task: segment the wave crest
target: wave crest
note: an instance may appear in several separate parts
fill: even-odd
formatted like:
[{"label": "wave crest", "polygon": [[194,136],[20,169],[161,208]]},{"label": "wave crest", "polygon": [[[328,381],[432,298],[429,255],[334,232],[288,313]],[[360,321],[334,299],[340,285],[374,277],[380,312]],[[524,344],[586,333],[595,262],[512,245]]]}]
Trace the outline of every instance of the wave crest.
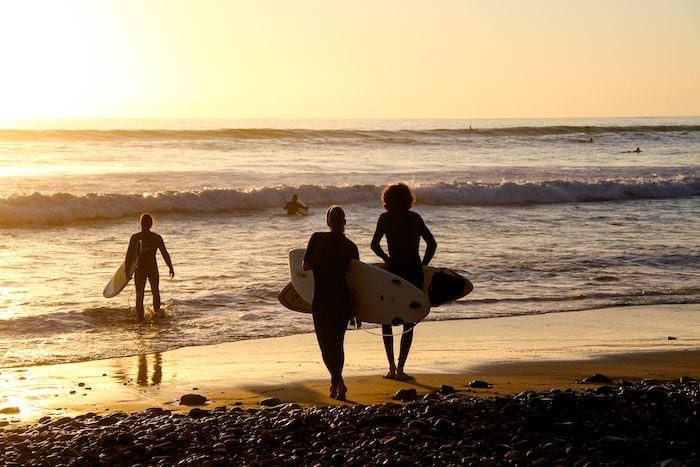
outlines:
[{"label": "wave crest", "polygon": [[[85,221],[113,219],[139,214],[143,212],[191,215],[230,212],[251,212],[279,208],[296,192],[308,204],[319,206],[368,202],[378,199],[383,187],[374,185],[334,186],[305,185],[300,187],[280,186],[250,190],[228,189],[208,189],[197,191],[171,191],[148,194],[98,194],[74,195],[69,193],[14,195],[0,199],[0,226],[37,225],[62,225]],[[414,188],[418,203],[429,205],[464,205],[479,206],[520,205],[678,198],[700,195],[700,179],[693,177],[679,177],[671,180],[583,181],[558,180],[539,182],[504,182],[499,184],[465,183],[456,182],[421,185]]]}]

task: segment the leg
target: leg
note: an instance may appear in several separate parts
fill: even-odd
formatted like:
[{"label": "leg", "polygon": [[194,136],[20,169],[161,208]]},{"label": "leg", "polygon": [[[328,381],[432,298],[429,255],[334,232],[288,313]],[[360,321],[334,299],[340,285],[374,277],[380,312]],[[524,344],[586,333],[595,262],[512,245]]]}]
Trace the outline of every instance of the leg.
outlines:
[{"label": "leg", "polygon": [[136,308],[137,316],[139,320],[143,320],[144,316],[144,299],[145,291],[146,275],[142,271],[136,270],[134,276],[134,280],[136,291]]},{"label": "leg", "polygon": [[334,316],[327,316],[322,312],[314,313],[314,327],[323,360],[331,376],[330,397],[338,399],[342,392],[343,399],[347,390],[343,384],[342,371],[344,364],[344,351],[343,346],[345,330],[348,323],[348,319],[339,319]]},{"label": "leg", "polygon": [[413,331],[416,323],[404,324],[404,331],[401,339],[397,373],[396,379],[403,380],[413,379],[414,378],[404,372],[404,367],[412,344],[413,336]]},{"label": "leg", "polygon": [[389,372],[383,377],[389,379],[395,379],[396,375],[396,366],[394,360],[393,340],[392,329],[392,325],[382,325],[382,332],[384,345],[387,358],[389,365]]},{"label": "leg", "polygon": [[153,299],[153,305],[155,315],[160,311],[161,299],[159,289],[159,275],[158,271],[154,271],[156,272],[152,272],[148,275],[148,279]]}]

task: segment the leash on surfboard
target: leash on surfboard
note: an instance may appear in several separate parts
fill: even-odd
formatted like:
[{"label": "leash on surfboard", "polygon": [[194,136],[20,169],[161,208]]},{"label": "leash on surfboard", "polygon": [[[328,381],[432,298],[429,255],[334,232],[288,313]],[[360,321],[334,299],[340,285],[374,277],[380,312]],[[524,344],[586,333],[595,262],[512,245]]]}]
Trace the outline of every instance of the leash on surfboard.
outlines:
[{"label": "leash on surfboard", "polygon": [[366,328],[361,328],[356,325],[355,326],[355,330],[362,330],[367,333],[374,336],[381,337],[398,337],[408,333],[413,332],[414,326],[407,330],[402,330],[402,331],[395,334],[391,333],[392,334],[384,334],[383,331],[378,333],[373,332],[370,330]]}]

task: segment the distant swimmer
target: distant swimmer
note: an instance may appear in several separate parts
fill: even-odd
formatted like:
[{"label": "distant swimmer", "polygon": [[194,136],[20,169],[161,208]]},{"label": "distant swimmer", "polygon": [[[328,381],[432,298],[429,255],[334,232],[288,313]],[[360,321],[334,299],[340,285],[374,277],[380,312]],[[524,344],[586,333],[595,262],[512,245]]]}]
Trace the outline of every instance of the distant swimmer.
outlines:
[{"label": "distant swimmer", "polygon": [[287,216],[292,216],[298,214],[305,214],[308,210],[308,206],[298,200],[298,197],[295,193],[292,197],[292,200],[286,203],[283,208],[287,211]]},{"label": "distant swimmer", "polygon": [[639,146],[634,150],[622,151],[622,153],[641,153],[642,151]]}]

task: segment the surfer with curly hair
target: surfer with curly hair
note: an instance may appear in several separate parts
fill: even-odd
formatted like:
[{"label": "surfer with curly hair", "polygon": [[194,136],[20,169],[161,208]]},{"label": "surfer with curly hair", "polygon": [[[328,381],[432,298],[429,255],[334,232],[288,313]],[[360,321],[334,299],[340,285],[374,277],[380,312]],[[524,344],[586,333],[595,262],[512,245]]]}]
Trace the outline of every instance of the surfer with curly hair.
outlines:
[{"label": "surfer with curly hair", "polygon": [[[370,247],[387,265],[389,271],[407,280],[422,290],[423,286],[423,266],[427,266],[435,254],[437,244],[432,234],[419,214],[411,210],[415,199],[409,187],[402,183],[387,186],[380,197],[386,211],[379,216]],[[394,358],[392,325],[382,325],[383,340],[390,370],[384,377],[389,379],[408,380],[413,378],[403,371],[412,343],[415,323],[404,323],[399,356],[397,365]],[[419,246],[421,237],[426,244],[424,255],[420,259]],[[380,242],[386,236],[388,255],[382,248]]]},{"label": "surfer with curly hair", "polygon": [[145,285],[148,279],[153,299],[153,308],[157,316],[160,311],[161,299],[159,288],[159,273],[156,258],[156,253],[159,249],[162,256],[169,269],[170,278],[174,278],[174,270],[169,253],[166,248],[162,237],[150,230],[153,224],[153,219],[151,215],[145,213],[140,216],[141,231],[131,236],[126,256],[127,264],[137,255],[137,263],[134,273],[134,280],[136,291],[136,310],[139,321],[144,320],[144,307]]},{"label": "surfer with curly hair", "polygon": [[352,317],[351,297],[350,290],[345,277],[351,259],[359,259],[359,252],[356,244],[346,237],[344,233],[346,221],[343,209],[338,206],[331,206],[326,213],[326,222],[331,232],[317,232],[312,235],[308,243],[302,266],[305,271],[312,270],[314,274],[314,294],[312,304],[312,312],[314,327],[323,360],[331,376],[329,394],[332,399],[345,400],[347,389],[343,381],[342,372],[344,364],[344,337],[346,329]]}]

